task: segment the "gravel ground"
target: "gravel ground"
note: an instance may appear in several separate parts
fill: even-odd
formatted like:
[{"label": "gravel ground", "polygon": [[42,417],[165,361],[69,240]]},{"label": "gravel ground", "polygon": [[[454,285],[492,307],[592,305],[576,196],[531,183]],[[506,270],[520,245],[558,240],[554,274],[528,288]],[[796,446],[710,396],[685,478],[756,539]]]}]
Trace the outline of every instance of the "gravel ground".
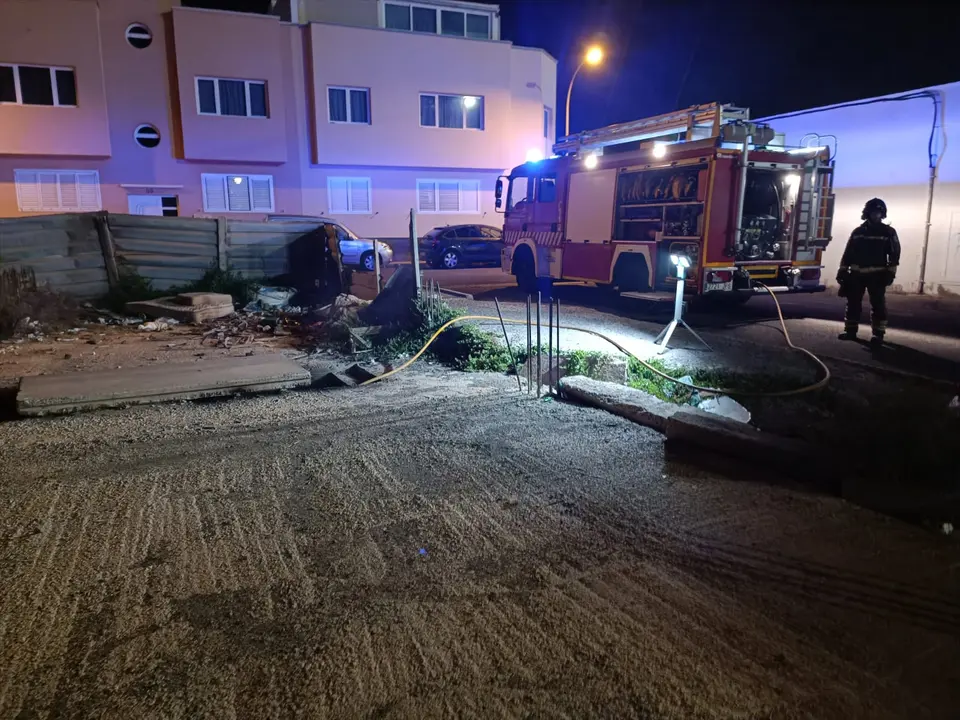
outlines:
[{"label": "gravel ground", "polygon": [[512,379],[420,369],[363,390],[299,393],[219,402],[157,406],[0,425],[0,682],[0,717],[197,718],[386,717],[955,718],[960,701],[960,548],[948,540],[795,487],[712,477],[666,456],[656,433],[598,411],[517,396]]}]

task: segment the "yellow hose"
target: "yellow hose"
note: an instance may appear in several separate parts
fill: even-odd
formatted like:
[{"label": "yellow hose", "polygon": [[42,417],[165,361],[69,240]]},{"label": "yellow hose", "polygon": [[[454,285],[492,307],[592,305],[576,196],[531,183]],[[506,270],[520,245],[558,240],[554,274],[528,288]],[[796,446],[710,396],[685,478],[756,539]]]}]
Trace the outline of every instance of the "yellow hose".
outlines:
[{"label": "yellow hose", "polygon": [[[761,283],[756,283],[766,290],[775,302],[779,320],[787,345],[792,349],[803,353],[822,369],[823,377],[814,384],[791,390],[768,392],[755,392],[699,386],[693,383],[684,382],[661,371],[602,333],[592,330],[561,325],[561,329],[583,332],[599,337],[608,342],[620,351],[636,360],[653,373],[669,381],[703,392],[725,395],[737,395],[743,397],[783,397],[796,395],[821,389],[827,385],[832,375],[826,365],[810,351],[795,345],[790,338],[780,306],[775,294]],[[400,366],[381,375],[361,383],[361,386],[369,385],[387,378],[407,368],[422,356],[439,335],[455,324],[469,320],[480,321],[500,322],[500,318],[494,316],[468,315],[455,318],[442,325],[416,354]],[[526,321],[503,319],[503,323],[526,325]]]}]

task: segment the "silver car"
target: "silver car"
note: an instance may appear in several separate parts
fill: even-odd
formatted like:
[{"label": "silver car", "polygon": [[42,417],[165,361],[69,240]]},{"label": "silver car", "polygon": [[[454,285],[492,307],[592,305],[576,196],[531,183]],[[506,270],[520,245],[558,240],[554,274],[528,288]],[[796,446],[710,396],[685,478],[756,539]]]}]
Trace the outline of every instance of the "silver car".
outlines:
[{"label": "silver car", "polygon": [[380,255],[381,268],[393,262],[394,253],[391,246],[379,240],[365,239],[359,237],[346,227],[337,221],[327,218],[307,216],[277,215],[268,215],[267,222],[317,222],[333,226],[337,232],[342,261],[344,265],[352,266],[365,271],[375,271],[375,261],[373,253],[375,245]]}]

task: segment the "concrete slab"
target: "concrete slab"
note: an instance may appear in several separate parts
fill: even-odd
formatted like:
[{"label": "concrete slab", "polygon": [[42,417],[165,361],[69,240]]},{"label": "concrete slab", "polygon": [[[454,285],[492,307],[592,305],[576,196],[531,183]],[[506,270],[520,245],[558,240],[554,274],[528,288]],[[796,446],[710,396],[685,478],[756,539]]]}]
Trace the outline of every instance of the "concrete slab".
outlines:
[{"label": "concrete slab", "polygon": [[[685,407],[665,402],[645,392],[622,385],[593,379],[583,376],[562,377],[559,385],[563,394],[581,403],[600,408],[656,430],[662,433],[666,432],[667,421]],[[693,408],[686,408],[696,413],[701,412]]]},{"label": "concrete slab", "polygon": [[239,392],[260,392],[309,386],[311,379],[308,370],[278,354],[199,361],[194,363],[177,363],[136,368],[26,377],[21,380],[17,400],[17,412],[25,417],[178,400],[186,400],[229,395]]},{"label": "concrete slab", "polygon": [[212,295],[212,297],[225,297],[226,301],[221,300],[219,304],[194,305],[181,303],[174,296],[159,298],[154,300],[129,302],[125,306],[128,313],[136,315],[144,315],[151,318],[169,317],[184,323],[198,323],[230,315],[235,311],[232,300],[229,296]]}]

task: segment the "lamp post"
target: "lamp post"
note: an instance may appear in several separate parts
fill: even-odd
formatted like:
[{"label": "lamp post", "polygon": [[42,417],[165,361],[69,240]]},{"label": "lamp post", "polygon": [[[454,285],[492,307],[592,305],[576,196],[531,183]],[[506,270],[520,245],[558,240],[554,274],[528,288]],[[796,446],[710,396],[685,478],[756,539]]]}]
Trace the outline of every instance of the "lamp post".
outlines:
[{"label": "lamp post", "polygon": [[566,101],[565,128],[565,136],[569,136],[570,132],[570,108],[572,91],[575,80],[581,69],[586,65],[595,66],[600,64],[603,59],[603,51],[601,47],[597,46],[592,46],[586,52],[583,59],[576,69],[569,83]]}]

